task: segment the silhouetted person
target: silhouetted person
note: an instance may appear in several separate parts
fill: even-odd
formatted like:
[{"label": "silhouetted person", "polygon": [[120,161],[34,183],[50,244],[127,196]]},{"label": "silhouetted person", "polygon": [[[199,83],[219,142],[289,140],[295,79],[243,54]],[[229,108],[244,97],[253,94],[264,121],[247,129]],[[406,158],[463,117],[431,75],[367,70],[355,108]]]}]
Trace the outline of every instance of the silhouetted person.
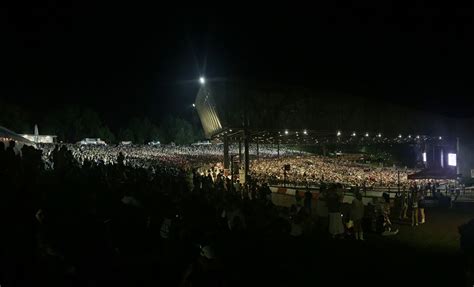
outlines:
[{"label": "silhouetted person", "polygon": [[344,232],[344,228],[342,220],[341,209],[342,206],[340,197],[336,190],[331,190],[328,192],[327,203],[329,215],[329,232],[333,238],[342,235]]},{"label": "silhouetted person", "polygon": [[364,209],[365,209],[364,205],[362,201],[362,195],[358,192],[356,192],[356,194],[351,206],[351,219],[353,220],[354,226],[354,231],[356,239],[357,240],[364,240],[364,236],[362,226],[362,221],[364,217]]},{"label": "silhouetted person", "polygon": [[201,251],[199,256],[186,270],[180,285],[180,287],[196,287],[200,286],[213,287],[225,286],[224,281],[222,277],[223,272],[222,271],[218,259],[215,254],[214,249],[208,245],[201,248]]},{"label": "silhouetted person", "polygon": [[310,190],[308,189],[307,189],[304,195],[304,206],[306,211],[310,214],[311,214],[312,208],[312,194]]}]

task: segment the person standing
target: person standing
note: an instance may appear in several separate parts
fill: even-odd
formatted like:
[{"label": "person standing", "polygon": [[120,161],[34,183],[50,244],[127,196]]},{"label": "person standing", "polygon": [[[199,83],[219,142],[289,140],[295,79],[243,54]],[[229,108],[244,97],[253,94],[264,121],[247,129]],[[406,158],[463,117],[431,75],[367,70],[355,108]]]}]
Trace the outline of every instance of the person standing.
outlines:
[{"label": "person standing", "polygon": [[320,192],[320,195],[317,200],[316,204],[316,208],[317,220],[319,224],[320,228],[320,230],[327,230],[328,224],[328,217],[327,196],[327,191],[322,191],[324,192]]},{"label": "person standing", "polygon": [[234,191],[238,194],[240,194],[241,190],[241,186],[240,181],[238,178],[234,184]]},{"label": "person standing", "polygon": [[413,188],[413,189],[411,197],[411,203],[412,221],[412,226],[418,226],[418,220],[419,222],[418,213],[418,198],[416,190],[416,188]]},{"label": "person standing", "polygon": [[362,201],[362,195],[358,192],[357,191],[355,197],[352,202],[351,211],[351,218],[354,224],[354,231],[356,239],[357,240],[364,240],[362,225],[362,221],[364,216],[364,205]]},{"label": "person standing", "polygon": [[272,192],[270,188],[267,183],[264,184],[264,188],[265,200],[267,200],[268,202],[272,202]]},{"label": "person standing", "polygon": [[344,232],[344,228],[342,220],[341,209],[341,199],[339,195],[335,189],[329,191],[327,200],[329,216],[329,232],[333,238],[342,235]]},{"label": "person standing", "polygon": [[296,189],[295,192],[295,201],[297,206],[301,206],[301,198],[302,200],[300,193],[298,189]]},{"label": "person standing", "polygon": [[226,286],[225,280],[222,275],[223,273],[222,266],[219,259],[216,255],[212,246],[206,245],[208,246],[201,247],[201,251],[199,257],[191,264],[187,268],[182,276],[181,281],[179,286],[183,287],[192,286]]},{"label": "person standing", "polygon": [[425,205],[424,194],[423,190],[420,190],[418,193],[418,208],[420,212],[421,219],[420,224],[424,224],[425,222]]},{"label": "person standing", "polygon": [[299,237],[303,235],[303,230],[304,228],[303,223],[303,219],[301,213],[298,213],[294,216],[293,216],[291,224],[290,236],[295,237]]},{"label": "person standing", "polygon": [[250,188],[248,183],[244,185],[242,189],[242,198],[245,200],[250,200],[249,193],[249,188]]},{"label": "person standing", "polygon": [[398,233],[398,228],[394,231],[392,231],[392,225],[390,217],[391,212],[390,201],[390,196],[388,193],[384,193],[383,196],[382,215],[383,213],[383,227],[384,231],[383,231],[382,235],[386,236],[390,235],[394,235]]},{"label": "person standing", "polygon": [[312,196],[311,190],[307,189],[304,195],[304,206],[309,215],[310,214],[311,214]]},{"label": "person standing", "polygon": [[405,219],[407,219],[408,201],[408,196],[404,185],[400,198],[401,204],[401,209],[399,218],[400,220]]},{"label": "person standing", "polygon": [[257,198],[257,188],[256,186],[252,186],[251,189],[251,200],[256,200]]}]

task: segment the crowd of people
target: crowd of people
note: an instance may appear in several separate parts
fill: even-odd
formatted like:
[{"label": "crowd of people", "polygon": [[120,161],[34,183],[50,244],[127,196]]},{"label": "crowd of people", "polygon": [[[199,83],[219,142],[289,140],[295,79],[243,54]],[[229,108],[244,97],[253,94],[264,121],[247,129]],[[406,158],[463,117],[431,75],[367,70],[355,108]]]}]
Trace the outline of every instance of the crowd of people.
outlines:
[{"label": "crowd of people", "polygon": [[119,154],[122,154],[123,164],[131,167],[150,168],[154,166],[161,166],[175,169],[187,170],[191,169],[193,165],[199,165],[208,162],[214,162],[219,160],[217,150],[208,148],[188,146],[178,146],[164,145],[160,146],[134,145],[119,145],[115,146],[97,145],[88,145],[66,144],[59,146],[52,144],[44,144],[39,146],[43,151],[43,160],[47,163],[48,167],[52,167],[52,155],[55,149],[59,147],[63,147],[70,151],[75,159],[81,164],[88,161],[94,163],[113,164],[117,164],[119,159]]},{"label": "crowd of people", "polygon": [[[401,186],[408,182],[407,175],[415,171],[406,168],[400,169],[389,167],[375,167],[371,165],[358,163],[354,160],[344,158],[312,155],[286,147],[280,147],[278,151],[273,145],[261,145],[257,151],[256,146],[250,146],[251,165],[250,169],[253,177],[260,180],[274,184],[286,184],[302,186],[316,186],[322,181],[342,184],[348,186],[397,186],[399,178]],[[139,145],[119,145],[115,146],[93,145],[61,144],[72,152],[74,157],[81,163],[88,161],[107,164],[116,164],[119,153],[123,155],[126,165],[136,167],[150,167],[159,162],[164,166],[174,167],[178,169],[190,170],[195,167],[210,166],[218,166],[222,168],[223,145],[210,144],[206,145],[186,146],[164,145],[155,146]],[[43,161],[51,167],[51,154],[58,145],[50,144],[39,144],[38,147],[43,150]],[[231,145],[229,154],[239,154],[238,145]],[[291,170],[284,170],[284,165],[289,165]]]},{"label": "crowd of people", "polygon": [[[407,169],[397,169],[390,167],[376,167],[343,158],[313,155],[307,154],[287,148],[281,148],[278,153],[274,146],[262,145],[259,149],[258,158],[255,146],[250,148],[252,158],[250,168],[252,177],[262,182],[267,182],[273,184],[286,184],[298,186],[317,186],[322,181],[334,183],[340,183],[346,186],[364,186],[368,187],[379,186],[397,186],[400,179],[400,185],[408,184],[407,175],[414,171]],[[150,146],[142,145],[138,146],[132,145],[105,146],[95,145],[83,145],[63,144],[69,150],[80,164],[86,161],[108,164],[116,164],[119,153],[123,155],[125,165],[134,167],[151,168],[159,162],[161,166],[173,169],[191,170],[197,167],[217,166],[222,169],[222,163],[223,145],[178,146],[170,145]],[[43,160],[50,168],[52,164],[51,156],[56,145],[44,144],[39,146],[43,151]],[[238,146],[231,144],[230,153],[238,154]],[[284,169],[285,164],[290,166],[289,170]]]},{"label": "crowd of people", "polygon": [[[234,269],[227,259],[235,255],[228,246],[238,244],[235,240],[247,236],[274,240],[311,236],[350,237],[364,241],[364,231],[390,235],[397,234],[392,228],[389,197],[364,207],[360,193],[356,192],[355,200],[349,205],[343,203],[342,184],[323,184],[317,206],[311,207],[312,195],[307,189],[303,205],[297,201],[289,208],[273,205],[271,191],[266,181],[259,176],[251,177],[243,184],[225,177],[222,170],[207,170],[200,172],[194,167],[203,160],[213,162],[217,155],[200,153],[203,148],[177,147],[136,147],[132,146],[110,147],[65,145],[34,147],[24,146],[19,153],[12,141],[7,148],[0,142],[0,179],[3,189],[0,211],[3,229],[0,245],[0,280],[6,284],[13,282],[18,286],[31,286],[33,282],[50,286],[80,285],[96,286],[103,282],[119,282],[123,285],[136,285],[142,282],[167,286],[231,286]],[[305,156],[298,161],[313,160],[309,165],[320,165],[325,173],[330,174],[330,170],[325,164],[333,166],[337,163],[332,160],[325,162],[321,157]],[[341,169],[354,171],[359,169],[341,163]],[[326,175],[319,180],[333,181],[333,175]],[[287,157],[279,163],[286,163]]]},{"label": "crowd of people", "polygon": [[[218,262],[220,238],[246,233],[273,238],[290,235],[292,227],[310,219],[308,214],[294,212],[290,219],[290,211],[273,205],[268,185],[251,181],[243,186],[219,174],[213,178],[210,173],[202,175],[195,171],[189,182],[189,175],[179,162],[162,160],[155,161],[147,157],[156,155],[152,148],[120,147],[114,155],[108,147],[80,147],[65,145],[40,149],[24,145],[19,153],[12,141],[6,148],[2,142],[0,146],[0,179],[2,183],[1,218],[2,223],[0,282],[7,284],[30,286],[34,283],[52,286],[108,281],[126,282],[130,285],[136,285],[137,280],[166,284],[166,286],[224,286],[225,277]],[[149,272],[146,267],[159,266],[159,272]],[[170,169],[166,167],[170,162],[174,163]]]},{"label": "crowd of people", "polygon": [[[295,156],[269,157],[264,157],[251,161],[251,167],[252,175],[257,178],[266,181],[277,184],[286,184],[302,186],[309,185],[318,185],[322,181],[337,183],[350,186],[365,186],[369,187],[378,186],[397,186],[399,179],[401,186],[408,183],[407,175],[414,171],[406,169],[397,169],[389,167],[375,167],[365,164],[361,164],[346,159],[335,157],[329,157],[314,155],[297,155]],[[285,170],[284,165],[289,165],[289,170]]]},{"label": "crowd of people", "polygon": [[[182,146],[172,145],[160,145],[156,146],[142,145],[90,145],[68,144],[59,145],[71,151],[74,157],[81,164],[87,161],[97,163],[112,164],[116,164],[119,153],[124,156],[124,164],[128,166],[148,168],[154,166],[158,163],[162,166],[172,167],[177,169],[190,170],[197,167],[219,164],[222,160],[223,148],[223,144],[189,145]],[[274,157],[278,154],[285,155],[299,154],[300,152],[287,147],[281,147],[278,152],[277,149],[269,145],[261,145],[258,150],[258,154],[264,157]],[[51,157],[53,150],[59,146],[54,144],[38,144],[38,148],[43,150],[43,159],[49,168],[52,166],[52,162]],[[229,150],[229,154],[239,154],[239,149],[237,145],[230,145]],[[257,150],[256,145],[250,145],[249,154],[253,156],[257,155]]]}]

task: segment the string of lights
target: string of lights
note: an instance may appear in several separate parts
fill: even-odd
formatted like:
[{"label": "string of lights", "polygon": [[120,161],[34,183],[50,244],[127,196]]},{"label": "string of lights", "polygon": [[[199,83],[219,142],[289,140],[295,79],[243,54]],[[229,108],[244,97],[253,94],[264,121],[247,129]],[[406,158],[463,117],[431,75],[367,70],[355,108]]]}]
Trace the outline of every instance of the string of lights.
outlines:
[{"label": "string of lights", "polygon": [[[406,143],[419,144],[429,142],[442,142],[448,140],[442,136],[438,136],[419,134],[388,134],[368,132],[360,132],[354,131],[350,132],[339,130],[333,132],[309,130],[308,129],[296,130],[285,129],[283,130],[273,130],[251,131],[248,132],[253,141],[265,143],[298,144],[325,144],[329,143],[348,144],[397,144]],[[235,140],[243,135],[243,129],[234,128],[232,129],[226,129],[214,134],[213,139],[220,141],[225,135],[231,140]]]}]

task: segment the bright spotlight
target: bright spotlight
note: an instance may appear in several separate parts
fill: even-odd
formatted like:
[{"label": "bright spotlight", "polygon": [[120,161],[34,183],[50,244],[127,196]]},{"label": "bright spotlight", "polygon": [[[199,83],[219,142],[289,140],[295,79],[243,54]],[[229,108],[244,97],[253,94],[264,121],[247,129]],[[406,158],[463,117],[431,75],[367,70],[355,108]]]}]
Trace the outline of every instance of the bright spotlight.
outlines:
[{"label": "bright spotlight", "polygon": [[199,81],[201,84],[205,84],[205,78],[204,77],[200,77],[199,80]]},{"label": "bright spotlight", "polygon": [[354,133],[353,131],[352,136],[354,136],[355,138],[356,134],[355,131]]},{"label": "bright spotlight", "polygon": [[303,131],[304,135],[307,135],[307,131],[305,130]]},{"label": "bright spotlight", "polygon": [[402,138],[402,135],[400,134],[399,133],[398,138]]},{"label": "bright spotlight", "polygon": [[442,138],[443,137],[439,136],[439,140],[442,140]]},{"label": "bright spotlight", "polygon": [[407,137],[411,139],[411,135],[407,135],[409,136]]},{"label": "bright spotlight", "polygon": [[381,138],[381,134],[380,132],[377,136],[380,138]]},{"label": "bright spotlight", "polygon": [[289,131],[288,133],[288,130],[285,130],[285,135],[288,135]]},{"label": "bright spotlight", "polygon": [[367,132],[366,131],[365,137],[369,137],[369,133]]},{"label": "bright spotlight", "polygon": [[195,103],[193,103],[192,106],[195,107],[196,107]]},{"label": "bright spotlight", "polygon": [[417,134],[416,139],[419,139],[421,137],[418,135]]},{"label": "bright spotlight", "polygon": [[339,131],[337,131],[337,136],[341,136],[341,132]]}]

